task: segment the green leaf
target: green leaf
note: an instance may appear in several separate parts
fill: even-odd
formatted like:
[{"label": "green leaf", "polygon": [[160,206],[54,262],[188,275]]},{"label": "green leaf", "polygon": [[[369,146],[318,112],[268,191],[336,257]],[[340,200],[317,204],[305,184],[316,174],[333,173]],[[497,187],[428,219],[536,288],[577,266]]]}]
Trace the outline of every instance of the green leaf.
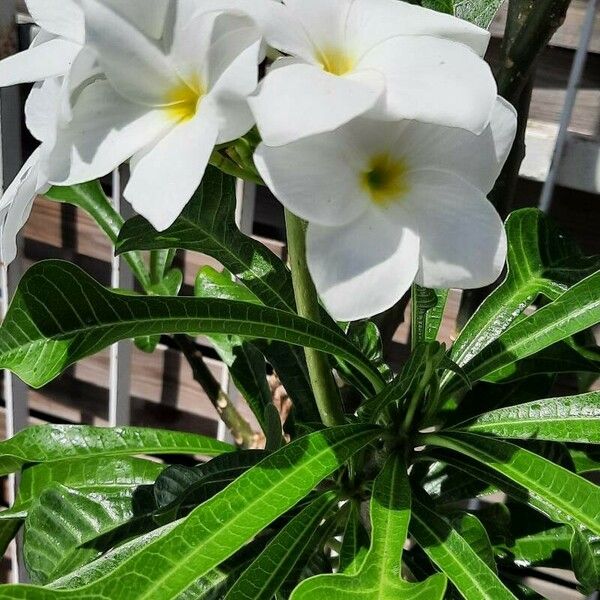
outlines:
[{"label": "green leaf", "polygon": [[265,426],[264,431],[266,438],[266,444],[265,448],[269,453],[278,450],[283,444],[283,434],[280,414],[275,405],[271,403],[265,407],[264,413],[264,418]]},{"label": "green leaf", "polygon": [[452,524],[454,528],[467,543],[492,571],[497,574],[497,567],[495,562],[493,549],[487,532],[483,524],[476,516],[469,513],[462,513],[452,519]]},{"label": "green leaf", "polygon": [[499,9],[505,0],[454,0],[454,15],[485,29],[488,29]]},{"label": "green leaf", "polygon": [[133,599],[138,600],[150,599],[175,600],[199,578],[208,573],[256,536],[259,532],[303,498],[321,481],[363,447],[376,439],[382,433],[377,427],[351,425],[333,428],[301,438],[272,454],[236,480],[224,490],[199,507],[168,532],[132,554],[113,571],[110,578],[104,577],[72,592],[59,592],[33,586],[0,586],[0,598],[37,600],[57,597],[81,600],[103,597],[113,600]]},{"label": "green leaf", "polygon": [[159,233],[142,217],[136,217],[128,221],[121,230],[117,244],[118,253],[134,250],[147,250],[177,248],[206,254],[216,259],[267,306],[294,312],[295,305],[290,272],[281,260],[264,245],[241,233],[235,223],[236,196],[235,191],[235,179],[209,166],[200,186],[180,216],[171,227]]},{"label": "green leaf", "polygon": [[[137,600],[160,598],[166,600],[175,598],[197,579],[229,557],[267,526],[312,491],[317,484],[345,462],[356,452],[379,436],[382,432],[376,427],[350,425],[328,429],[299,439],[271,455],[237,479],[224,490],[196,509],[179,525],[170,532],[134,555],[117,569],[109,581],[103,579],[77,592],[80,598],[104,596],[116,600],[120,598],[133,598]],[[0,588],[0,597],[10,597],[11,587]]]},{"label": "green leaf", "polygon": [[461,424],[458,428],[476,433],[489,434],[503,438],[548,440],[555,441],[600,444],[600,392],[590,392],[585,394],[567,397],[545,399],[500,409],[480,415],[470,422]]},{"label": "green leaf", "polygon": [[454,13],[454,4],[455,0],[422,0],[422,6],[440,12],[453,15]]},{"label": "green leaf", "polygon": [[571,240],[559,231],[545,215],[537,209],[528,208],[513,212],[506,221],[506,229],[508,240],[508,272],[505,280],[482,304],[462,330],[452,348],[452,358],[460,366],[464,366],[512,325],[540,293],[550,300],[555,300],[569,288],[600,268],[600,259],[596,257],[586,258]]},{"label": "green leaf", "polygon": [[73,363],[118,341],[130,337],[168,333],[229,334],[276,340],[310,347],[339,356],[353,364],[376,385],[381,385],[381,376],[353,345],[340,333],[292,314],[266,307],[215,299],[145,297],[125,296],[107,290],[79,268],[67,262],[51,260],[38,263],[30,269],[22,279],[0,330],[0,367],[11,369],[30,385],[39,387],[49,381]]},{"label": "green leaf", "polygon": [[448,290],[434,290],[425,288],[413,283],[411,301],[411,338],[413,347],[422,342],[431,342],[436,340],[441,325],[448,296]]},{"label": "green leaf", "polygon": [[[484,465],[482,473],[484,478],[502,489],[507,493],[539,510],[554,521],[570,525],[575,529],[587,529],[600,536],[600,489],[592,483],[554,463],[511,443],[472,433],[445,432],[435,435],[424,435],[424,442],[459,452]],[[501,478],[484,476],[487,469],[491,469],[501,474]],[[461,462],[452,462],[459,467]]]},{"label": "green leaf", "polygon": [[157,462],[131,457],[114,457],[100,456],[79,460],[70,459],[38,464],[25,469],[21,474],[18,492],[13,506],[8,510],[0,512],[0,520],[14,516],[24,516],[31,505],[44,491],[55,482],[85,494],[92,493],[117,493],[135,489],[137,486],[153,484],[165,466]]},{"label": "green leaf", "polygon": [[[58,202],[71,204],[78,207],[87,212],[102,230],[111,242],[115,244],[124,222],[122,217],[115,209],[107,197],[98,180],[67,187],[52,186],[44,195],[48,198]],[[152,283],[141,255],[136,252],[130,252],[124,256],[136,277],[144,289],[148,288]]]},{"label": "green leaf", "polygon": [[483,381],[503,384],[542,374],[576,373],[595,374],[600,373],[600,353],[594,350],[580,347],[571,339],[567,339],[551,346],[540,352],[530,357],[511,364],[485,377]]},{"label": "green leaf", "polygon": [[543,531],[518,537],[511,544],[506,547],[510,560],[524,566],[541,566],[570,568],[570,546],[574,531],[568,526],[558,526],[549,528]]},{"label": "green leaf", "polygon": [[29,575],[33,583],[45,584],[70,572],[74,569],[94,559],[112,546],[119,527],[129,522],[129,531],[137,532],[138,522],[133,522],[136,515],[136,505],[133,489],[108,492],[95,491],[88,494],[54,483],[43,492],[30,508],[25,523],[25,532],[23,552]]},{"label": "green leaf", "polygon": [[314,533],[324,516],[330,511],[337,499],[337,495],[334,491],[322,495],[311,503],[288,523],[269,543],[265,549],[251,564],[225,596],[225,600],[270,600],[284,582],[299,561],[304,564],[313,549],[310,543],[313,539]]},{"label": "green leaf", "polygon": [[577,473],[583,473],[596,471],[600,471],[600,447],[597,446],[593,447],[585,446],[582,448],[569,448],[569,452],[574,463],[575,467]]},{"label": "green leaf", "polygon": [[154,486],[154,495],[159,515],[167,515],[168,520],[172,520],[185,509],[193,508],[218,492],[250,468],[256,465],[266,456],[266,452],[259,450],[240,450],[219,456],[207,462],[192,468],[179,465],[173,465],[167,468],[157,479]]},{"label": "green leaf", "polygon": [[443,598],[446,586],[446,578],[438,573],[421,583],[410,583],[400,578],[403,548],[406,539],[411,512],[411,497],[406,466],[402,458],[393,455],[388,458],[382,471],[375,480],[371,502],[371,518],[372,528],[370,548],[358,572],[352,575],[347,574],[321,575],[305,580],[293,592],[290,600],[312,600],[316,598],[387,600],[403,598],[433,600]]},{"label": "green leaf", "polygon": [[81,425],[40,425],[27,428],[8,440],[0,442],[0,476],[19,470],[26,463],[44,463],[60,461],[67,459],[87,459],[95,457],[109,457],[138,454],[194,454],[212,456],[235,450],[233,446],[201,435],[172,431],[136,427],[104,428]]},{"label": "green leaf", "polygon": [[[514,362],[528,357],[544,349],[600,322],[600,296],[597,291],[600,287],[600,270],[574,285],[555,300],[526,318],[516,323],[486,347],[474,358],[463,367],[469,378],[473,381],[479,380],[496,371],[504,368]],[[461,385],[447,386],[447,394]]]},{"label": "green leaf", "polygon": [[[297,413],[301,420],[307,422],[319,420],[305,361],[302,351],[285,343],[262,341],[251,345],[239,336],[231,335],[214,335],[210,338],[221,358],[226,364],[237,388],[246,399],[263,429],[264,406],[272,403],[271,394],[264,376],[265,372],[265,362],[263,356],[259,355],[255,347],[271,362],[293,402]],[[197,274],[195,285],[195,296],[202,298],[217,298],[261,304],[260,300],[246,287],[234,281],[228,273],[220,273],[211,267],[203,267]]]},{"label": "green leaf", "polygon": [[582,592],[586,595],[591,595],[600,588],[600,536],[593,534],[587,530],[582,531],[574,530],[571,542],[570,549],[572,557],[572,564],[574,573],[580,584]]},{"label": "green leaf", "polygon": [[340,556],[339,571],[348,575],[354,575],[358,573],[368,552],[370,543],[368,534],[361,520],[360,513],[360,506],[357,502],[352,502],[343,536],[342,544],[340,552]]},{"label": "green leaf", "polygon": [[0,552],[3,556],[10,543],[17,534],[24,520],[20,518],[13,518],[0,521]]},{"label": "green leaf", "polygon": [[432,561],[443,571],[462,595],[469,600],[497,600],[506,599],[515,600],[515,596],[507,589],[494,572],[469,544],[434,508],[415,498],[413,502],[413,509],[411,523],[411,531],[419,545],[423,548]]}]

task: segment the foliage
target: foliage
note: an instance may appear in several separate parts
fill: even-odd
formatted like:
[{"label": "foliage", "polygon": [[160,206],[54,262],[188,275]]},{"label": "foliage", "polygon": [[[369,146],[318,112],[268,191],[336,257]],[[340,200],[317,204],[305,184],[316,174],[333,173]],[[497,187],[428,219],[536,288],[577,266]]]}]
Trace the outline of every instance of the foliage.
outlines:
[{"label": "foliage", "polygon": [[[48,259],[33,266],[23,276],[0,331],[0,368],[10,369],[33,387],[44,386],[76,362],[118,341],[131,338],[151,352],[163,334],[180,343],[201,384],[215,392],[217,411],[229,403],[213,380],[203,380],[192,336],[208,336],[228,368],[264,435],[264,448],[237,447],[194,434],[129,427],[114,429],[59,425],[33,426],[0,444],[0,476],[18,472],[21,482],[14,505],[0,514],[0,548],[23,530],[23,553],[31,584],[0,586],[0,599],[191,599],[264,600],[359,599],[488,600],[536,597],[523,581],[537,567],[572,569],[584,594],[600,588],[600,489],[587,475],[600,470],[600,392],[587,389],[565,396],[558,385],[577,375],[592,380],[600,373],[600,357],[588,331],[600,322],[600,258],[586,256],[536,208],[516,211],[507,219],[508,269],[503,281],[491,291],[449,349],[437,340],[449,291],[411,285],[411,353],[399,370],[385,360],[383,339],[374,321],[337,322],[318,304],[315,289],[300,289],[288,266],[259,242],[239,231],[235,218],[235,175],[247,175],[257,142],[254,132],[217,152],[196,191],[178,218],[158,233],[142,215],[121,223],[97,183],[50,189],[50,198],[86,209],[132,266],[144,294],[108,289],[73,264]],[[222,273],[206,267],[198,272],[193,296],[179,296],[182,274],[171,266],[177,250],[207,254],[224,266]],[[419,4],[487,26],[499,1],[423,1]],[[265,376],[273,369],[294,405],[289,414],[277,409]],[[169,466],[156,460],[169,455]],[[227,422],[235,436],[235,419]]]}]

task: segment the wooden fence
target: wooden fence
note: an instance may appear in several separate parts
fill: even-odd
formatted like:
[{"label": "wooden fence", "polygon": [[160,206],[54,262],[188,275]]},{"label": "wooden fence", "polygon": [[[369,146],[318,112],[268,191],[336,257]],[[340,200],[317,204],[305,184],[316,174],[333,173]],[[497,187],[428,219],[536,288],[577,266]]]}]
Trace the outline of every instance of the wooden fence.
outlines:
[{"label": "wooden fence", "polygon": [[[566,230],[576,237],[588,253],[600,253],[600,196],[600,13],[597,0],[573,0],[567,19],[538,63],[530,121],[527,131],[527,155],[523,165],[517,198],[519,206],[538,205],[552,214]],[[106,425],[133,424],[195,431],[225,439],[227,434],[207,397],[194,381],[190,369],[177,352],[160,345],[152,355],[141,352],[129,342],[123,342],[76,365],[51,384],[39,390],[31,390],[9,373],[4,373],[0,421],[3,436],[8,437],[33,422],[64,422]],[[22,272],[34,261],[54,257],[75,261],[103,283],[121,287],[132,287],[133,276],[119,258],[113,257],[109,243],[86,214],[68,205],[61,205],[39,198],[20,240],[21,254],[8,270],[3,267],[0,273],[3,313]],[[27,87],[0,90],[0,190],[7,186],[34,145],[22,125],[22,109]],[[244,232],[257,236],[277,254],[285,258],[284,230],[282,209],[270,194],[251,185],[239,185],[238,225]],[[26,45],[32,36],[32,26],[17,0],[0,0],[0,58]],[[185,274],[185,293],[190,291],[198,268],[205,263],[217,266],[212,258],[183,253],[177,259]],[[126,217],[130,207],[120,199],[126,172],[121,169],[106,182],[116,208]],[[205,360],[225,390],[236,398],[225,367],[208,346]],[[488,57],[492,63],[498,57],[506,10],[501,10],[492,27],[493,37]],[[451,341],[460,294],[454,293],[446,315],[442,335]],[[397,331],[398,355],[402,356],[408,332],[406,323]],[[15,581],[25,577],[22,569],[13,567],[10,577]],[[8,480],[6,499],[11,502],[15,481]],[[18,564],[16,548],[11,549],[11,564]],[[557,598],[580,598],[576,593],[566,596],[563,591]],[[242,402],[239,410],[248,414]]]}]

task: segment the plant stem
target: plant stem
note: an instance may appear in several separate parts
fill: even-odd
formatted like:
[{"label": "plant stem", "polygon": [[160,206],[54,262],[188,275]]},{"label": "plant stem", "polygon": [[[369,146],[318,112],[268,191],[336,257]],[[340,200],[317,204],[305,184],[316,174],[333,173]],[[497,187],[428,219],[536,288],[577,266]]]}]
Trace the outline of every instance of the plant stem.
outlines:
[{"label": "plant stem", "polygon": [[232,434],[236,443],[244,448],[255,448],[260,436],[252,429],[250,425],[238,411],[204,362],[203,355],[193,339],[186,335],[179,334],[172,337],[192,368],[194,378],[205,391],[219,415]]},{"label": "plant stem", "polygon": [[428,363],[422,378],[412,395],[402,427],[403,433],[408,433],[413,423],[417,408],[422,399],[423,394],[428,386],[434,372],[433,365]]},{"label": "plant stem", "polygon": [[[317,323],[321,323],[320,308],[317,294],[307,266],[306,257],[306,223],[301,219],[286,209],[285,213],[288,249],[291,263],[293,284],[298,314]],[[305,353],[309,375],[318,409],[323,423],[328,426],[333,426],[343,424],[345,420],[341,405],[340,393],[335,381],[326,355],[313,349],[305,348]]]}]

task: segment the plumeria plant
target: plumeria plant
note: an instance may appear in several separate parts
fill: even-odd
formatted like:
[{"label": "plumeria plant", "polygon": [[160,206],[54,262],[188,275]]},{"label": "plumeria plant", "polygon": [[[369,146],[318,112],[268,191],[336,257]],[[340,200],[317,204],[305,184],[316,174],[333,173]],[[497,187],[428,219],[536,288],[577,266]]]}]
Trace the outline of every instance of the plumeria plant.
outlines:
[{"label": "plumeria plant", "polygon": [[[2,549],[23,529],[23,555],[31,584],[0,586],[0,598],[303,600],[443,599],[494,600],[541,597],[524,582],[537,566],[572,570],[584,594],[600,588],[600,491],[588,475],[600,469],[600,393],[588,389],[600,369],[600,355],[588,332],[600,321],[600,257],[587,257],[537,209],[521,209],[502,219],[523,146],[515,108],[537,55],[566,12],[568,0],[510,1],[502,68],[494,75],[483,58],[499,0],[431,0],[420,3],[386,0],[26,0],[40,31],[29,49],[0,63],[0,85],[34,83],[25,108],[27,125],[40,144],[0,201],[2,261],[9,263],[16,255],[15,239],[38,194],[87,210],[137,277],[136,291],[108,289],[72,263],[50,260],[36,263],[22,278],[0,330],[0,364],[34,387],[44,386],[77,361],[127,338],[151,353],[160,340],[181,351],[232,434],[235,446],[191,433],[130,427],[32,426],[0,444],[0,474],[21,473],[15,504],[0,514]],[[236,227],[236,178],[268,187],[285,207],[289,265]],[[476,289],[494,285],[448,349],[437,341],[449,288]],[[261,427],[255,432],[209,373],[194,338],[199,334],[210,338]],[[127,162],[131,173],[124,195],[139,214],[126,222],[114,211],[98,180]],[[193,296],[179,296],[183,276],[172,260],[181,249],[212,256],[225,270],[199,269]],[[406,296],[411,300],[411,352],[402,365],[390,361],[386,351]],[[266,375],[273,372],[292,402],[290,411],[278,411]],[[564,396],[565,377],[577,376],[577,395]],[[172,455],[167,464],[147,457]]]}]

